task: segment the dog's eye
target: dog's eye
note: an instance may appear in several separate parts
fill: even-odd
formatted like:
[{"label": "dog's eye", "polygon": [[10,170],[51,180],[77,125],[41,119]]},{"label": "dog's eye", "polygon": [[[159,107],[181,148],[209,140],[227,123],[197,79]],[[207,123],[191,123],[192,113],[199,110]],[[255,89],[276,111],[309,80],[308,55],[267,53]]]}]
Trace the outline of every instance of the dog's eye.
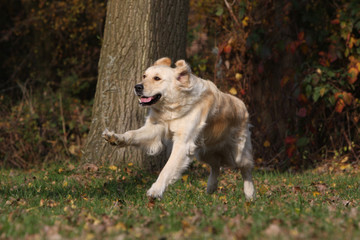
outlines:
[{"label": "dog's eye", "polygon": [[144,73],[143,78],[146,78],[146,75]]},{"label": "dog's eye", "polygon": [[154,80],[158,81],[161,80],[157,75],[156,77],[155,75]]}]

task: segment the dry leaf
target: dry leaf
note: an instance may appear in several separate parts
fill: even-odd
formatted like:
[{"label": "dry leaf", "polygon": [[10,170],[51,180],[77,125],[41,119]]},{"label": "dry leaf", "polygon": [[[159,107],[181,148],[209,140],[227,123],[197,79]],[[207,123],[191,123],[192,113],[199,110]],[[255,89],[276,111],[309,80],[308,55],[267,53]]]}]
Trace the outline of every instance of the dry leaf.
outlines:
[{"label": "dry leaf", "polygon": [[188,176],[190,175],[184,175],[183,174],[182,179],[185,183],[188,179]]},{"label": "dry leaf", "polygon": [[117,167],[113,165],[112,165],[108,167],[110,170],[115,171],[117,170]]},{"label": "dry leaf", "polygon": [[274,236],[278,236],[280,234],[281,230],[281,229],[278,224],[273,224],[275,223],[271,224],[270,224],[266,230],[264,231],[266,235],[274,237]]},{"label": "dry leaf", "polygon": [[270,147],[271,144],[270,143],[267,139],[263,144],[264,147]]},{"label": "dry leaf", "polygon": [[83,170],[91,172],[95,172],[98,171],[99,168],[94,164],[90,163],[87,163],[83,165],[82,168]]}]

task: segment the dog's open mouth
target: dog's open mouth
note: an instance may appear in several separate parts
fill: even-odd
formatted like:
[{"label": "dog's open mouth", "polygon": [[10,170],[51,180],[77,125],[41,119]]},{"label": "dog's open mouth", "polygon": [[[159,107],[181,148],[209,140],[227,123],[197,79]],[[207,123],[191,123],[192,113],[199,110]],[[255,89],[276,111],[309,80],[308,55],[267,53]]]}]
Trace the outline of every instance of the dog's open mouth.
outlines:
[{"label": "dog's open mouth", "polygon": [[139,104],[144,105],[142,106],[147,105],[147,106],[155,104],[161,97],[161,94],[157,94],[155,95],[150,97],[144,96],[139,96]]}]

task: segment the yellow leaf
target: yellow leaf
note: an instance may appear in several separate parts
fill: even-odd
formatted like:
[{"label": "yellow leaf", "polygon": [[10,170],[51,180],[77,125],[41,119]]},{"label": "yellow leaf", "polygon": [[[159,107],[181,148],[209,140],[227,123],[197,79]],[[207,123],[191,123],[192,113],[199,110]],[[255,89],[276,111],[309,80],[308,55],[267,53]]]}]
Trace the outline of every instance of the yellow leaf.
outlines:
[{"label": "yellow leaf", "polygon": [[229,93],[233,95],[237,95],[237,91],[233,86],[229,91]]},{"label": "yellow leaf", "polygon": [[269,188],[267,185],[263,184],[261,186],[260,184],[259,191],[261,194],[266,194],[264,193],[268,192]]},{"label": "yellow leaf", "polygon": [[90,240],[95,239],[95,235],[91,233],[87,233],[86,237],[85,238],[86,240]]},{"label": "yellow leaf", "polygon": [[244,27],[248,26],[248,23],[249,17],[245,16],[247,17],[244,17],[243,21],[242,19],[242,24]]},{"label": "yellow leaf", "polygon": [[314,197],[316,197],[320,195],[320,193],[316,191],[314,191],[313,194]]},{"label": "yellow leaf", "polygon": [[117,169],[117,167],[113,165],[109,166],[109,169],[113,171],[116,171]]},{"label": "yellow leaf", "polygon": [[351,168],[351,164],[341,164],[340,168],[341,170],[350,169]]},{"label": "yellow leaf", "polygon": [[133,163],[128,163],[129,168],[130,167],[133,166]]},{"label": "yellow leaf", "polygon": [[125,231],[126,229],[126,227],[124,223],[120,222],[115,225],[115,229]]},{"label": "yellow leaf", "polygon": [[66,206],[63,208],[64,212],[69,212],[70,208],[69,206]]},{"label": "yellow leaf", "polygon": [[57,171],[60,173],[64,171],[64,170],[65,169],[61,168]]},{"label": "yellow leaf", "polygon": [[188,178],[188,175],[184,175],[183,177],[182,175],[182,180],[186,182]]},{"label": "yellow leaf", "polygon": [[349,159],[347,155],[346,157],[344,157],[341,161],[341,163],[346,163],[348,160]]},{"label": "yellow leaf", "polygon": [[68,182],[65,180],[63,183],[63,187],[67,187],[68,186]]},{"label": "yellow leaf", "polygon": [[325,88],[321,88],[320,91],[320,96],[323,97],[326,91],[326,89]]},{"label": "yellow leaf", "polygon": [[78,154],[77,153],[77,151],[79,147],[75,145],[70,145],[69,150],[70,153],[74,155]]},{"label": "yellow leaf", "polygon": [[227,204],[227,200],[226,196],[220,196],[219,199],[220,200],[225,204]]},{"label": "yellow leaf", "polygon": [[270,147],[271,144],[270,143],[267,139],[263,144],[264,147]]},{"label": "yellow leaf", "polygon": [[242,77],[242,74],[238,73],[235,74],[235,79],[238,81],[242,79],[243,75]]},{"label": "yellow leaf", "polygon": [[206,181],[202,180],[200,180],[200,185],[203,187],[207,186],[207,185]]}]

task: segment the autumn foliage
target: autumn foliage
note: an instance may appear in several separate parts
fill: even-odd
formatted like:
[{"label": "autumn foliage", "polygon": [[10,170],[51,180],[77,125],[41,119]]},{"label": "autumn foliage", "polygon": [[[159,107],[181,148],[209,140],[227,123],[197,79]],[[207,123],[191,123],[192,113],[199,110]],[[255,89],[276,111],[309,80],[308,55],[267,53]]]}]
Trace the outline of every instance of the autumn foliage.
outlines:
[{"label": "autumn foliage", "polygon": [[0,4],[1,19],[2,23],[0,44],[1,75],[0,110],[1,117],[0,126],[0,154],[1,162],[20,167],[27,167],[31,164],[46,161],[54,161],[76,157],[81,154],[80,149],[88,132],[91,113],[90,105],[94,96],[97,76],[97,66],[99,57],[105,12],[105,1],[82,0],[60,1],[50,1],[40,0],[34,1],[23,0],[19,1],[9,1]]},{"label": "autumn foliage", "polygon": [[[252,1],[248,0],[223,1],[209,0],[190,1],[187,58],[195,74],[211,80],[224,91],[242,98],[247,104],[251,113],[253,140],[257,165],[263,167],[297,168],[326,160],[338,161],[346,155],[351,163],[359,160],[360,144],[359,120],[360,116],[360,5],[357,0],[306,1],[284,0],[277,1],[263,0]],[[106,1],[96,0],[47,1],[43,0],[32,1],[22,0],[0,5],[3,26],[1,32],[1,86],[0,156],[3,163],[24,167],[31,163],[74,157],[78,158],[88,130],[90,119],[90,111],[96,83],[98,61],[105,15]]]},{"label": "autumn foliage", "polygon": [[359,89],[360,53],[360,4],[356,1],[270,1],[266,0],[252,1],[213,1],[191,1],[193,14],[189,20],[191,43],[188,53],[196,72],[206,78],[213,79],[221,89],[246,100],[252,115],[253,133],[256,159],[259,166],[295,167],[309,166],[318,161],[336,159],[347,154],[353,161],[359,161],[360,139],[359,121],[360,113]]}]

